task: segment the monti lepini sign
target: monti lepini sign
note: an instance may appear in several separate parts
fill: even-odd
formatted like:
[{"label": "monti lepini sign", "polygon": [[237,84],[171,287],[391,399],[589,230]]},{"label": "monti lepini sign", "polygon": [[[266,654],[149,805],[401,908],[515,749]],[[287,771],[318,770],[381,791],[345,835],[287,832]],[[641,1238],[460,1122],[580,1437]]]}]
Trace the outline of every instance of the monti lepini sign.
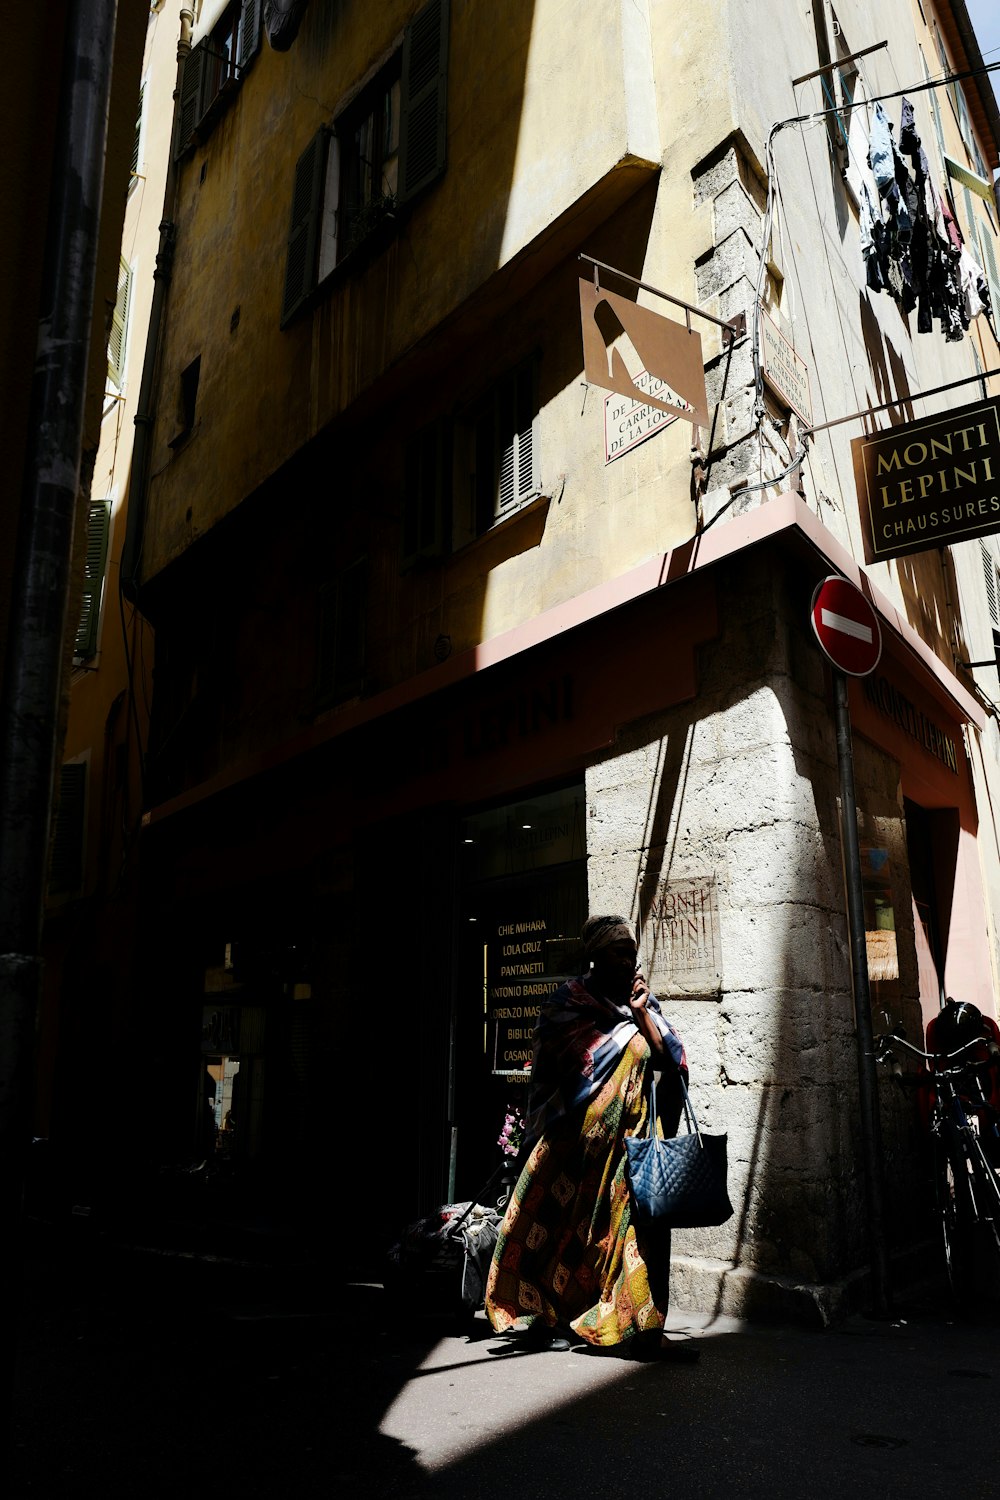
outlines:
[{"label": "monti lepini sign", "polygon": [[869,563],[954,543],[1000,530],[1000,398],[991,398],[923,420],[851,441],[866,559]]}]

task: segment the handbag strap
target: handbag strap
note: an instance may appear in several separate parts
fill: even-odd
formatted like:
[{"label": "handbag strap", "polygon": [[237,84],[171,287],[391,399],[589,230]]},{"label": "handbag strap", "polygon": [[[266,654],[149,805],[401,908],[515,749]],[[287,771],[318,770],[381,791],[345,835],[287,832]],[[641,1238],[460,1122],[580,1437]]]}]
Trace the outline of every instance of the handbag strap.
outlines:
[{"label": "handbag strap", "polygon": [[[682,1091],[684,1111],[688,1134],[694,1134],[702,1146],[700,1130],[682,1073],[678,1066],[677,1075]],[[655,1123],[658,1117],[656,1094],[655,1072],[651,1068],[650,1073],[651,1082],[650,1087],[650,1111],[648,1123],[649,1137],[655,1136]]]}]

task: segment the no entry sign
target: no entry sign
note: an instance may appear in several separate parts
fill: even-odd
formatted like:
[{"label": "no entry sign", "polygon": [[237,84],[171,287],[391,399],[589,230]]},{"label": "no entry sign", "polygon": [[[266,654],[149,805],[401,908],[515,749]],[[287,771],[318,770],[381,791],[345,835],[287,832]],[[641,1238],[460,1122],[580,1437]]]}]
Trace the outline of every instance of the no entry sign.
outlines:
[{"label": "no entry sign", "polygon": [[821,647],[833,665],[846,674],[861,677],[872,673],[880,658],[882,645],[881,631],[875,611],[859,589],[841,577],[829,576],[818,585],[813,596],[810,616],[813,630]]}]

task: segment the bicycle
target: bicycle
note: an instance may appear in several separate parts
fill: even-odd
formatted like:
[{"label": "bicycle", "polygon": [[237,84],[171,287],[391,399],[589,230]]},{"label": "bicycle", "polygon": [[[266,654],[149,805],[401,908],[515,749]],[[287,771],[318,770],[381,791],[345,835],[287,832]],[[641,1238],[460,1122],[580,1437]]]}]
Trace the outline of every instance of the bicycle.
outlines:
[{"label": "bicycle", "polygon": [[[983,1144],[985,1140],[995,1161],[1000,1162],[1000,1127],[984,1086],[984,1071],[1000,1057],[1000,1050],[991,1038],[978,1034],[951,1051],[925,1051],[908,1042],[900,1029],[876,1038],[876,1061],[890,1066],[901,1084],[927,1090],[935,1203],[940,1215],[949,1284],[956,1302],[964,1306],[980,1296],[1000,1291],[1000,1177]],[[926,1071],[913,1075],[904,1074],[893,1049],[900,1046],[921,1060]]]}]

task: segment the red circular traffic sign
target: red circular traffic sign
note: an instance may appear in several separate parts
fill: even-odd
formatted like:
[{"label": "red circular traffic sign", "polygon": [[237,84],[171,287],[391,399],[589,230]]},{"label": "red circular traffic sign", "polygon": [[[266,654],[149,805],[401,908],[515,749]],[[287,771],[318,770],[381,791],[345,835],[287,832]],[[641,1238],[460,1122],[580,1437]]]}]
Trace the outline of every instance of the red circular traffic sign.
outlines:
[{"label": "red circular traffic sign", "polygon": [[840,576],[830,576],[818,584],[813,596],[810,615],[813,630],[821,647],[833,665],[846,674],[861,677],[871,673],[880,660],[882,645],[881,629],[875,610],[858,588]]}]

